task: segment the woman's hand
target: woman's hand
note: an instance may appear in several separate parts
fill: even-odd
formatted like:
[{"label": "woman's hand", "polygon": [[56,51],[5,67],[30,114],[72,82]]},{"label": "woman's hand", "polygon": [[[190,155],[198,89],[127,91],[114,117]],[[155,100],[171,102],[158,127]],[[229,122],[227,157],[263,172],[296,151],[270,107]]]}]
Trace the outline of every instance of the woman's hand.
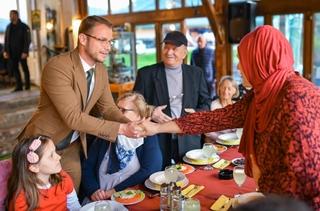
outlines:
[{"label": "woman's hand", "polygon": [[159,124],[152,122],[150,118],[149,118],[145,120],[139,125],[144,129],[143,134],[138,134],[141,136],[150,136],[154,135],[158,133],[158,128]]}]

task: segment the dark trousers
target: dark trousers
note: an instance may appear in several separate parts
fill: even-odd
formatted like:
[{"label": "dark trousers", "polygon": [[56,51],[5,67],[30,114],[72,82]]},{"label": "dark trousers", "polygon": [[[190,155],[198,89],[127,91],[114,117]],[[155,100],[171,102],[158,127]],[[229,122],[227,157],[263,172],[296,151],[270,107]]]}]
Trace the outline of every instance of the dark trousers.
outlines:
[{"label": "dark trousers", "polygon": [[23,86],[19,69],[19,63],[20,61],[23,70],[25,81],[25,89],[30,89],[30,76],[29,69],[27,64],[27,60],[25,59],[14,58],[10,58],[8,62],[8,68],[11,73],[15,78],[16,82],[16,89],[18,90],[22,90]]}]

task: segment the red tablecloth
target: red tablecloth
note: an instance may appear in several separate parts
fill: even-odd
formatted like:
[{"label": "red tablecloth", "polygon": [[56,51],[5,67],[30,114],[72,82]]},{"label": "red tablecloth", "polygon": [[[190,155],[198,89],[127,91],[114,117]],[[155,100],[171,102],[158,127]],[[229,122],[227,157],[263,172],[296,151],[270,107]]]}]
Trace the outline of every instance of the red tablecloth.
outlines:
[{"label": "red tablecloth", "polygon": [[[200,200],[201,206],[201,210],[210,210],[210,208],[213,203],[219,196],[223,194],[229,197],[233,197],[235,194],[255,191],[256,185],[253,179],[248,177],[245,182],[240,189],[233,180],[222,180],[218,179],[218,174],[219,170],[215,169],[211,171],[207,171],[201,170],[196,166],[196,170],[192,173],[187,175],[189,180],[189,184],[195,184],[204,185],[205,187],[203,190],[193,197]],[[130,210],[139,210],[144,211],[159,210],[160,202],[160,197],[149,198],[147,197],[141,202],[137,204],[128,206],[126,207]],[[220,153],[220,157],[227,160],[231,160],[237,157],[241,157],[241,155],[236,147],[231,147],[226,151],[221,154]],[[147,190],[144,186],[139,186],[139,189]],[[227,168],[233,168],[233,165],[231,165]]]}]

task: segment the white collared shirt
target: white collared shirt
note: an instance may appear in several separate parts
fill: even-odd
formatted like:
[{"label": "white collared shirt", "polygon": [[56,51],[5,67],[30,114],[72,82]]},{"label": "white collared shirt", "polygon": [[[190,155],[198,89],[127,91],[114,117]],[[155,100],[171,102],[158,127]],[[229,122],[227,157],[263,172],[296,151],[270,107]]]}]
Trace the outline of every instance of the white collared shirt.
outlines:
[{"label": "white collared shirt", "polygon": [[[91,66],[82,59],[80,55],[79,54],[81,62],[83,68],[85,72],[85,76],[87,76],[87,71],[88,71],[93,68],[95,68],[96,65]],[[93,71],[93,75],[91,81],[89,93],[89,97],[88,95],[87,100],[88,102],[92,94],[94,88],[95,82],[95,71]],[[74,142],[79,136],[79,131],[74,131],[73,135],[72,136],[71,141],[70,143]]]}]

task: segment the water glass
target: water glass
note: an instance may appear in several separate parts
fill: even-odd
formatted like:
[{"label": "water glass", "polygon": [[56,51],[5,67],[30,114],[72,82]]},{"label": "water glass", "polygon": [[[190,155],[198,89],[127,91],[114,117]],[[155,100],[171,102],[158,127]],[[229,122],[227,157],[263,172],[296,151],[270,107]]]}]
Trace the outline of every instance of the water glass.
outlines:
[{"label": "water glass", "polygon": [[193,198],[189,198],[185,200],[182,203],[182,210],[185,211],[199,211],[201,210],[200,201],[197,199]]},{"label": "water glass", "polygon": [[179,171],[177,170],[175,165],[171,165],[173,166],[167,166],[165,169],[164,173],[167,183],[174,182],[174,183],[177,182],[179,174]]},{"label": "water glass", "polygon": [[94,210],[95,211],[112,211],[112,209],[108,201],[98,201],[95,203]]},{"label": "water glass", "polygon": [[246,177],[245,170],[243,165],[238,165],[240,166],[235,166],[233,170],[233,178],[236,184],[240,187],[243,185],[246,179]]},{"label": "water glass", "polygon": [[211,143],[204,143],[202,150],[203,155],[207,158],[207,162],[208,162],[207,166],[206,166],[202,169],[207,170],[211,170],[214,168],[208,163],[210,163],[210,159],[216,151],[214,145]]}]

